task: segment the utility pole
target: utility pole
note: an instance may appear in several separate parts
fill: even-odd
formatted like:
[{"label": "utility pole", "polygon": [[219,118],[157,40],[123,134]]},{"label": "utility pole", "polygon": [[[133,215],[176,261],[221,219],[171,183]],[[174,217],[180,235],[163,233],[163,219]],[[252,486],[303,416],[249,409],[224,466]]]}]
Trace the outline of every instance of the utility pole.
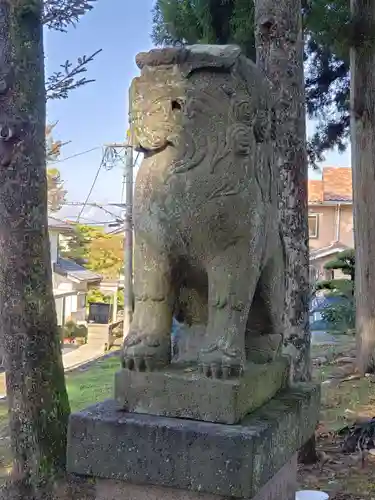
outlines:
[{"label": "utility pole", "polygon": [[133,309],[133,149],[129,144],[126,149],[126,158],[124,172],[125,196],[125,205],[126,203],[124,218],[124,315],[123,332],[124,338],[128,333],[132,319]]},{"label": "utility pole", "polygon": [[[123,173],[123,195],[125,195],[125,200],[122,199],[120,204],[112,203],[109,205],[114,205],[125,209],[123,217],[124,241],[124,317],[123,332],[124,338],[128,333],[132,319],[133,309],[133,173],[134,163],[132,146],[128,143],[114,143],[105,145],[106,151],[106,160],[109,164],[113,164],[116,160],[121,159],[124,166]],[[118,152],[118,150],[125,150],[125,162]]]}]

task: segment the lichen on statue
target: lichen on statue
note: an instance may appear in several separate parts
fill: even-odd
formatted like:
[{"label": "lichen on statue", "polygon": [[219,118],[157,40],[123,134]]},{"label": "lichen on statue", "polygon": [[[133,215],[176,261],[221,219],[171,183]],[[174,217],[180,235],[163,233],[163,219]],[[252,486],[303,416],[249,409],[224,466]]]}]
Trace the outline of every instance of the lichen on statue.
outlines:
[{"label": "lichen on statue", "polygon": [[193,46],[185,48],[158,49],[136,56],[142,74],[133,81],[130,92],[131,137],[134,146],[145,154],[137,176],[134,197],[134,228],[135,236],[134,261],[135,310],[130,332],[124,342],[124,366],[129,369],[150,370],[163,368],[171,362],[170,333],[174,311],[185,307],[186,314],[190,306],[186,296],[190,296],[201,305],[206,324],[206,331],[199,354],[198,364],[203,374],[217,378],[239,376],[248,360],[261,363],[270,361],[278,354],[282,339],[282,319],[284,300],[284,255],[278,227],[277,168],[274,160],[272,136],[272,101],[267,82],[255,65],[244,56],[236,46]]}]

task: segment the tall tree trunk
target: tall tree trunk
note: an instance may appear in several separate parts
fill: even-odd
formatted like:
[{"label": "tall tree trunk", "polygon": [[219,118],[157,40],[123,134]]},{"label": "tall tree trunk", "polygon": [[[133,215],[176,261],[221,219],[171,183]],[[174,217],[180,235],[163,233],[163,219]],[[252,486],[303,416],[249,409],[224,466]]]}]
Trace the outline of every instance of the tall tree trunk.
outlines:
[{"label": "tall tree trunk", "polygon": [[374,203],[375,185],[375,2],[371,0],[352,0],[351,4],[353,36],[350,65],[351,73],[351,128],[354,216],[356,268],[355,277],[356,309],[357,365],[360,373],[374,372],[375,366],[375,207]]},{"label": "tall tree trunk", "polygon": [[[263,69],[271,83],[275,106],[276,151],[280,172],[280,206],[281,228],[287,262],[286,277],[286,297],[284,327],[286,338],[286,349],[291,355],[293,362],[291,377],[294,381],[308,381],[311,377],[309,316],[309,258],[308,247],[307,168],[305,116],[305,105],[301,0],[255,0],[255,35],[258,66]],[[314,437],[302,452],[303,462],[316,460]]]},{"label": "tall tree trunk", "polygon": [[286,280],[287,284],[284,329],[294,361],[293,372],[293,379],[299,381],[310,380],[310,335],[308,318],[309,286],[309,274],[307,204],[307,169],[303,56],[303,45],[301,11],[301,0],[256,0],[255,5],[255,16],[257,63],[264,71],[271,83],[275,102],[276,126],[276,149],[280,172],[280,203],[281,227],[287,260]]},{"label": "tall tree trunk", "polygon": [[40,487],[65,465],[66,433],[69,410],[53,295],[47,214],[47,189],[45,155],[45,132],[46,120],[44,75],[43,33],[41,20],[43,4],[42,0],[0,0],[0,226],[0,337],[4,351],[12,449],[14,460],[14,472],[19,484],[25,487],[22,498],[39,498]]}]

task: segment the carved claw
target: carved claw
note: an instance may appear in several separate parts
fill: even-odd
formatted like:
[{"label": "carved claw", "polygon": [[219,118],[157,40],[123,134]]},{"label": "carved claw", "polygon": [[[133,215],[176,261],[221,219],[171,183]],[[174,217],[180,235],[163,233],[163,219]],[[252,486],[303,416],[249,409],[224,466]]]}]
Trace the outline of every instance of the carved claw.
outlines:
[{"label": "carved claw", "polygon": [[170,338],[166,336],[160,337],[155,335],[151,336],[131,334],[124,341],[124,350],[123,352],[125,368],[137,371],[153,371],[157,367],[162,367],[170,364],[171,358],[171,347]]},{"label": "carved claw", "polygon": [[209,377],[210,375],[210,369],[209,365],[202,365],[201,368],[202,368],[202,372],[204,376]]},{"label": "carved claw", "polygon": [[240,351],[220,344],[212,345],[200,352],[198,365],[205,376],[215,379],[221,379],[225,380],[231,377],[235,377],[237,378],[241,376],[243,372],[243,363],[241,353]]},{"label": "carved claw", "polygon": [[135,357],[134,358],[135,370],[140,372],[145,370],[145,363],[144,358],[140,357],[141,356],[137,356]]},{"label": "carved claw", "polygon": [[221,368],[219,364],[213,363],[215,364],[211,364],[211,376],[216,379],[220,378],[221,374]]},{"label": "carved claw", "polygon": [[124,360],[125,365],[124,368],[126,368],[130,370],[133,370],[134,368],[134,359],[130,357],[125,357]]},{"label": "carved claw", "polygon": [[223,365],[222,368],[222,378],[225,380],[229,378],[231,374],[231,371],[230,366]]}]

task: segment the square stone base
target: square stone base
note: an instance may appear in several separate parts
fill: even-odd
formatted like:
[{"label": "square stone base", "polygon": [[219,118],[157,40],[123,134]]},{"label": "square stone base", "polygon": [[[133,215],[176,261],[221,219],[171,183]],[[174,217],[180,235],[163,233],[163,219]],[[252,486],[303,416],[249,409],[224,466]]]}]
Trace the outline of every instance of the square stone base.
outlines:
[{"label": "square stone base", "polygon": [[[135,485],[120,481],[97,479],[95,487],[95,500],[228,500],[228,497],[224,497],[211,494],[199,493],[176,489],[153,486],[143,486]],[[297,480],[297,454],[295,454],[291,460],[281,468],[278,472],[260,491],[253,500],[295,500],[295,496]]]},{"label": "square stone base", "polygon": [[[237,425],[227,425],[190,420],[121,412],[115,401],[107,401],[71,415],[69,424],[67,466],[70,473],[120,481],[134,485],[153,486],[185,491],[185,496],[175,496],[176,500],[200,498],[203,493],[223,499],[230,498],[252,499],[258,494],[265,495],[262,489],[292,458],[300,447],[313,435],[318,420],[320,393],[316,385],[302,384],[279,394],[261,408],[246,417]],[[281,500],[276,496],[266,496],[267,498]]]},{"label": "square stone base", "polygon": [[268,401],[287,385],[289,362],[287,357],[281,357],[273,362],[262,364],[249,363],[246,367],[243,376],[239,378],[226,380],[209,378],[202,375],[198,370],[197,365],[172,365],[163,371],[147,372],[141,372],[124,369],[116,374],[115,385],[115,397],[121,407],[130,412],[172,417],[185,418],[219,423],[232,424],[239,422],[243,417],[260,407]]}]

